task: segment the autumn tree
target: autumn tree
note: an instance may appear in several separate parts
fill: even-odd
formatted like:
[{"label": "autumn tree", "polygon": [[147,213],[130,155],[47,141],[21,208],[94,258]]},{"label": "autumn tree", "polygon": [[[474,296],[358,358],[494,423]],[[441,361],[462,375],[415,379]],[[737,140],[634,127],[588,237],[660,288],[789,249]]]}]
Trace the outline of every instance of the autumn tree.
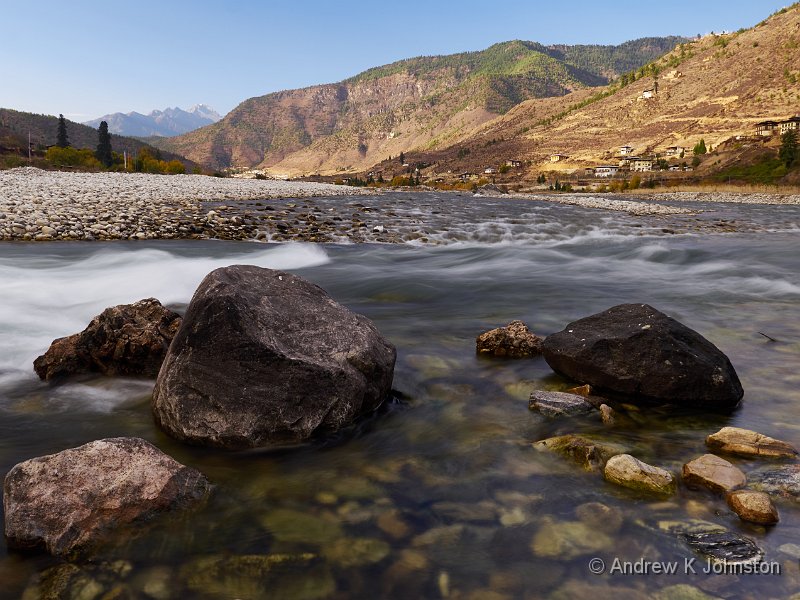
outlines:
[{"label": "autumn tree", "polygon": [[56,146],[60,148],[66,148],[70,146],[66,125],[66,121],[63,114],[59,114]]},{"label": "autumn tree", "polygon": [[108,131],[108,125],[106,121],[102,121],[98,129],[98,139],[99,139],[95,155],[98,161],[107,168],[111,166],[113,162],[112,148],[111,141],[111,137]]}]

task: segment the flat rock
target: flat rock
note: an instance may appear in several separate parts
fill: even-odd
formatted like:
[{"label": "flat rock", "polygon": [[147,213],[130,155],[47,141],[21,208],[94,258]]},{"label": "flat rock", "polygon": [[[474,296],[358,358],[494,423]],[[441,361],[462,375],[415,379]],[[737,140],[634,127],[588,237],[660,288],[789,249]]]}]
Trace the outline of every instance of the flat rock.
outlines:
[{"label": "flat rock", "polygon": [[675,484],[673,475],[664,469],[647,464],[628,454],[620,454],[609,459],[605,465],[604,478],[608,481],[631,489],[661,494],[670,494],[674,492]]},{"label": "flat rock", "polygon": [[31,459],[16,465],[8,473],[4,482],[5,535],[9,545],[16,548],[42,548],[55,555],[68,556],[88,550],[102,542],[116,529],[150,520],[158,514],[189,507],[209,495],[211,487],[206,478],[197,470],[180,464],[146,441],[138,438],[109,438],[96,441],[51,455]]},{"label": "flat rock", "polygon": [[712,454],[706,454],[684,465],[682,472],[683,479],[687,485],[697,485],[705,487],[717,492],[726,492],[745,485],[747,481],[744,473],[728,461]]},{"label": "flat rock", "polygon": [[580,556],[598,553],[613,546],[613,537],[581,521],[555,521],[548,518],[536,533],[531,543],[531,549],[536,556],[547,558],[572,559]]},{"label": "flat rock", "polygon": [[319,434],[329,434],[354,423],[358,418],[376,409],[389,396],[396,355],[395,348],[379,333],[371,321],[337,303],[320,287],[289,273],[252,266],[239,265],[218,269],[207,275],[195,293],[157,379],[152,404],[155,420],[169,435],[188,443],[234,449],[302,443]]},{"label": "flat rock", "polygon": [[54,340],[47,352],[34,361],[34,369],[41,379],[46,380],[88,372],[98,372],[106,375],[141,376],[156,378],[169,346],[181,323],[181,317],[176,313],[162,306],[158,299],[148,298],[132,304],[110,307],[94,318],[82,332]]},{"label": "flat rock", "polygon": [[735,427],[725,427],[716,433],[709,435],[706,439],[706,444],[711,451],[727,453],[750,458],[756,457],[773,458],[795,458],[798,454],[797,449],[787,442],[777,440],[754,431]]},{"label": "flat rock", "polygon": [[694,550],[715,562],[724,562],[730,565],[756,563],[762,560],[764,552],[753,540],[729,531],[719,532],[689,533],[681,535],[687,544]]},{"label": "flat rock", "polygon": [[778,512],[767,493],[750,490],[736,490],[727,495],[727,501],[728,505],[742,520],[759,524],[770,525],[777,523],[779,520]]},{"label": "flat rock", "polygon": [[584,397],[571,393],[547,391],[535,391],[530,394],[529,409],[537,411],[548,417],[572,416],[591,412],[596,408]]},{"label": "flat rock", "polygon": [[537,356],[541,354],[542,340],[530,331],[524,321],[514,320],[506,326],[490,330],[478,336],[476,340],[476,350],[478,354],[484,354],[514,358]]},{"label": "flat rock", "polygon": [[573,434],[568,434],[534,442],[533,447],[539,450],[547,450],[561,455],[577,463],[587,470],[600,470],[609,458],[615,455],[624,453],[625,449],[618,445],[594,440],[590,438]]},{"label": "flat rock", "polygon": [[767,468],[754,471],[749,474],[752,488],[757,490],[766,492],[773,496],[789,499],[800,503],[800,465],[796,464],[791,464],[776,468]]},{"label": "flat rock", "polygon": [[599,393],[611,395],[634,402],[662,403],[701,408],[733,407],[743,398],[743,390],[735,370],[726,356],[715,346],[698,333],[646,304],[627,304],[613,307],[605,311],[571,323],[563,330],[547,337],[542,346],[545,360],[559,374],[590,385]]}]

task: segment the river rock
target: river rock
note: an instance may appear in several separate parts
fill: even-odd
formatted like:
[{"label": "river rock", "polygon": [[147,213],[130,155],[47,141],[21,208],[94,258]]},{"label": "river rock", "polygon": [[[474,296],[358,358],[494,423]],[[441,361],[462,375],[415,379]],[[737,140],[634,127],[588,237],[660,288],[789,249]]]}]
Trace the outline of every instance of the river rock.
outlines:
[{"label": "river rock", "polygon": [[148,298],[132,304],[110,307],[94,318],[83,332],[55,340],[45,354],[38,357],[34,362],[34,369],[42,380],[88,372],[97,372],[107,375],[139,376],[156,377],[172,340],[180,326],[181,318],[178,314],[162,306],[158,299]]},{"label": "river rock", "polygon": [[733,366],[723,353],[701,335],[646,304],[627,304],[613,307],[603,312],[572,322],[562,331],[548,336],[543,343],[543,353],[546,361],[557,372],[574,380],[590,384],[597,391],[633,401],[663,403],[702,408],[734,407],[743,397],[743,390]]},{"label": "river rock", "polygon": [[770,525],[777,523],[779,520],[778,512],[770,499],[768,494],[762,492],[750,490],[737,490],[727,495],[727,502],[729,506],[742,520],[759,524]]},{"label": "river rock", "polygon": [[752,540],[729,531],[719,532],[687,533],[682,536],[688,545],[694,550],[715,562],[724,562],[730,565],[757,563],[764,557],[764,551]]},{"label": "river rock", "polygon": [[541,354],[542,339],[530,332],[525,323],[519,320],[514,320],[506,326],[488,331],[478,336],[476,340],[477,354],[485,354],[515,358],[537,356]]},{"label": "river rock", "polygon": [[624,448],[619,445],[597,441],[587,437],[573,434],[569,434],[538,441],[533,444],[533,448],[554,452],[572,460],[588,470],[597,470],[603,467],[607,460],[616,455],[624,452]]},{"label": "river rock", "polygon": [[757,470],[750,473],[751,485],[754,489],[766,492],[771,495],[792,500],[796,502],[800,502],[800,465],[796,464],[791,464],[778,468],[770,468]]},{"label": "river rock", "polygon": [[706,454],[684,465],[682,475],[686,485],[699,485],[718,492],[726,492],[746,485],[746,476],[742,471],[726,460],[712,454]]},{"label": "river rock", "polygon": [[632,489],[660,494],[670,494],[674,491],[675,485],[673,475],[668,471],[645,463],[628,454],[620,454],[609,459],[605,465],[604,476],[607,481]]},{"label": "river rock", "polygon": [[588,413],[594,410],[594,406],[584,397],[575,394],[562,392],[540,391],[535,391],[530,394],[529,409],[537,411],[548,417],[571,416],[581,414]]},{"label": "river rock", "polygon": [[531,547],[534,554],[539,557],[567,560],[584,555],[596,554],[613,546],[613,538],[606,533],[579,521],[557,521],[546,518],[532,540]]},{"label": "river rock", "polygon": [[186,508],[205,498],[212,489],[207,479],[197,470],[180,464],[143,439],[135,438],[109,438],[96,441],[51,455],[31,459],[16,465],[8,473],[4,482],[5,535],[9,545],[18,548],[43,548],[54,555],[67,556],[88,550],[100,543],[116,529],[149,520],[161,513]]},{"label": "river rock", "polygon": [[724,427],[719,431],[706,437],[706,443],[709,449],[715,452],[723,452],[750,458],[795,458],[798,454],[797,449],[787,442],[777,440],[754,431],[735,427]]},{"label": "river rock", "polygon": [[321,288],[297,276],[284,272],[252,266],[238,265],[215,270],[204,279],[191,300],[182,325],[173,342],[157,379],[152,404],[156,422],[173,437],[190,443],[234,449],[304,442],[318,433],[331,433],[353,423],[357,418],[376,409],[389,395],[396,355],[395,348],[381,336],[371,321],[333,301]]}]

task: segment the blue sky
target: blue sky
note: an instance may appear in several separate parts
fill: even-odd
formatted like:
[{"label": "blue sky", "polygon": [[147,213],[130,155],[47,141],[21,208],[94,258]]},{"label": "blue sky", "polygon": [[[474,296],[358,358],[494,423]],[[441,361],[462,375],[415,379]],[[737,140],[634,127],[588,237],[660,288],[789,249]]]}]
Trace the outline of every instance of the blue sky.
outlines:
[{"label": "blue sky", "polygon": [[275,2],[184,0],[85,1],[41,0],[2,2],[1,11],[4,57],[0,64],[0,107],[50,114],[62,113],[78,122],[113,112],[144,111],[205,102],[224,114],[246,98],[280,90],[340,80],[371,67],[410,57],[481,49],[499,41],[522,39],[545,43],[592,43],[613,44],[644,36],[693,35],[751,26],[791,2],[784,0],[670,0],[665,2],[564,0],[555,2],[534,0],[477,1],[397,0],[370,2],[356,0]]}]

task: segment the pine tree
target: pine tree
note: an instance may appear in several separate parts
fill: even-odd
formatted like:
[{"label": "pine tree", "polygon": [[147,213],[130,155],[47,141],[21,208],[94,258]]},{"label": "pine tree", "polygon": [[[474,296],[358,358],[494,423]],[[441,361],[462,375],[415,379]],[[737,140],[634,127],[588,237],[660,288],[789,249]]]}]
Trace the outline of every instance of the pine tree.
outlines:
[{"label": "pine tree", "polygon": [[63,114],[60,114],[58,123],[57,136],[56,146],[63,148],[69,147],[70,145],[67,132],[66,123]]},{"label": "pine tree", "polygon": [[781,137],[781,146],[779,152],[779,159],[785,164],[787,168],[791,167],[797,160],[798,156],[798,142],[796,132],[792,130],[787,130]]},{"label": "pine tree", "polygon": [[98,131],[99,141],[95,155],[98,161],[99,161],[107,168],[111,166],[113,162],[111,139],[111,137],[108,131],[108,125],[106,121],[101,121]]},{"label": "pine tree", "polygon": [[399,161],[401,165],[404,164],[405,164],[405,157],[403,152],[401,152],[399,156]]}]

